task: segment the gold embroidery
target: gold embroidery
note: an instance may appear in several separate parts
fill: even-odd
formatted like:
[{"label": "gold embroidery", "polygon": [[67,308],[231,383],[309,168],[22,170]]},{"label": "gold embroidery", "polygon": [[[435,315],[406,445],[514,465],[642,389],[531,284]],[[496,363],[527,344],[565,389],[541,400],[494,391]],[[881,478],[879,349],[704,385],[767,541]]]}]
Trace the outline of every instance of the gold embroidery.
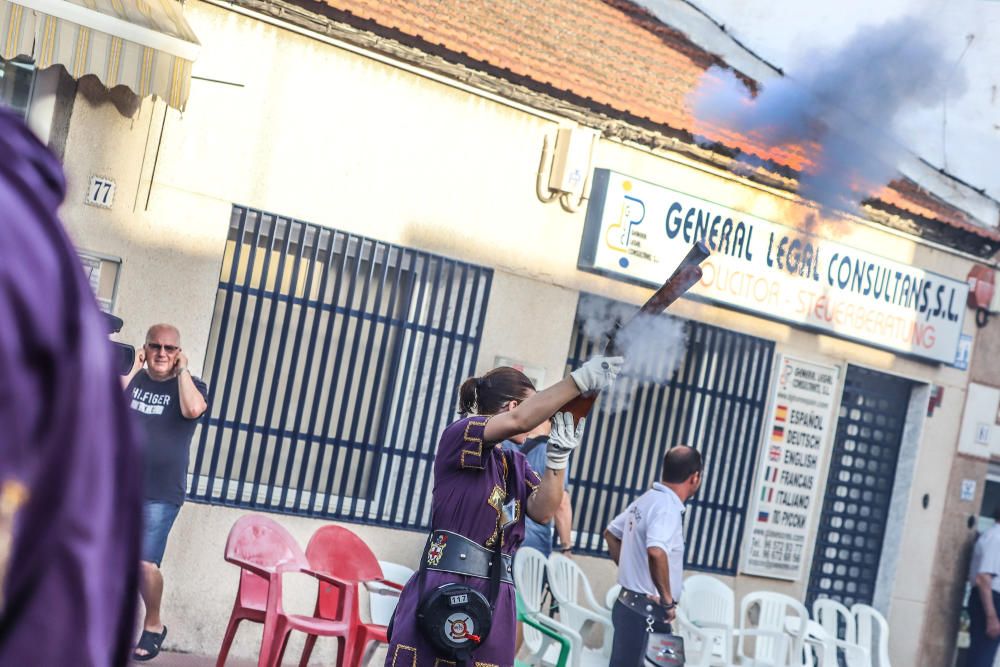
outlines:
[{"label": "gold embroidery", "polygon": [[[529,470],[529,475],[525,479],[526,483],[533,493],[541,483],[541,479],[539,475],[533,470]],[[533,475],[537,482],[533,483],[529,478]]]},{"label": "gold embroidery", "polygon": [[475,662],[475,667],[500,667],[499,665],[492,663],[477,662],[479,661]]},{"label": "gold embroidery", "polygon": [[503,508],[505,497],[505,489],[495,484],[488,498],[487,503],[497,511],[497,526],[493,533],[484,545],[487,547],[492,548],[495,544],[503,524]]},{"label": "gold embroidery", "polygon": [[[485,546],[492,549],[499,537],[501,546],[503,545],[503,528],[506,524],[504,513],[504,506],[506,499],[506,488],[508,476],[508,466],[507,457],[505,454],[501,459],[503,480],[506,487],[494,486],[487,500],[488,504],[496,510],[497,514],[497,525],[491,537],[486,541]],[[518,512],[518,504],[515,507],[515,514]],[[518,518],[515,515],[514,520]]]},{"label": "gold embroidery", "polygon": [[395,649],[393,656],[392,667],[402,667],[403,663],[396,664],[399,657],[399,653],[401,649],[412,652],[412,661],[410,667],[416,667],[417,663],[417,649],[406,645],[398,644]]},{"label": "gold embroidery", "polygon": [[462,449],[460,456],[460,467],[466,467],[465,458],[466,454],[482,458],[483,452],[483,442],[482,438],[470,437],[469,432],[473,426],[484,427],[488,421],[490,417],[482,417],[481,421],[474,418],[468,420],[463,437],[463,443],[472,443],[476,445],[476,449]]},{"label": "gold embroidery", "polygon": [[4,482],[0,486],[0,607],[3,603],[3,583],[6,578],[6,574],[11,548],[13,533],[13,523],[15,515],[27,500],[30,494],[26,485],[19,481],[11,479]]}]

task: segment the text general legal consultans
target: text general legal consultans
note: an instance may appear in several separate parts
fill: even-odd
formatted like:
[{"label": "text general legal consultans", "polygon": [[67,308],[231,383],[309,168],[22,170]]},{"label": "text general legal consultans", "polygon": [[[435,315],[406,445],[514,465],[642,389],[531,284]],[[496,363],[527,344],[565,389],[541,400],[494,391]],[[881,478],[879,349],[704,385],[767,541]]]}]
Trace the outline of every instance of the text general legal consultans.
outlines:
[{"label": "text general legal consultans", "polygon": [[[932,274],[912,273],[895,269],[877,261],[839,251],[826,256],[821,243],[791,234],[780,236],[769,232],[765,257],[767,267],[866,297],[876,302],[882,302],[914,310],[928,321],[932,318],[958,322],[960,304],[955,304],[955,288],[940,282]],[[754,223],[723,216],[695,206],[685,207],[675,200],[666,213],[665,232],[670,239],[682,238],[687,245],[702,239],[714,252],[735,257],[752,264],[754,256],[753,238]]]}]

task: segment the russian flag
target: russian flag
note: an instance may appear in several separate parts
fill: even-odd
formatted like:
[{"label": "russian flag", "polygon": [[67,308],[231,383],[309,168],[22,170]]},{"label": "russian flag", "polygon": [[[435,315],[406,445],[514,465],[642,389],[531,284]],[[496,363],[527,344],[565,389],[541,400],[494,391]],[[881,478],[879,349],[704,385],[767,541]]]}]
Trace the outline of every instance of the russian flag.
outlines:
[{"label": "russian flag", "polygon": [[769,512],[764,512],[762,511],[758,513],[758,517],[757,518],[758,522],[764,522],[764,523],[768,522],[769,514]]}]

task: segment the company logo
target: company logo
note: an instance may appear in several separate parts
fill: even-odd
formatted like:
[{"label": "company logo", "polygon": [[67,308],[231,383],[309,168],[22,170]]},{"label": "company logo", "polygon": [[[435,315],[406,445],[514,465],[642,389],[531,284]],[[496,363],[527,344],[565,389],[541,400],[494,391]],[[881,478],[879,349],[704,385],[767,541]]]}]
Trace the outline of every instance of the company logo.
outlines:
[{"label": "company logo", "polygon": [[[609,226],[606,233],[605,242],[608,247],[624,254],[629,252],[633,237],[633,228],[641,224],[645,218],[646,210],[645,204],[639,199],[628,194],[623,194],[617,222]],[[622,268],[626,268],[630,265],[628,257],[623,256],[617,261]],[[630,181],[626,181],[621,185],[625,193],[631,191],[632,185]]]}]

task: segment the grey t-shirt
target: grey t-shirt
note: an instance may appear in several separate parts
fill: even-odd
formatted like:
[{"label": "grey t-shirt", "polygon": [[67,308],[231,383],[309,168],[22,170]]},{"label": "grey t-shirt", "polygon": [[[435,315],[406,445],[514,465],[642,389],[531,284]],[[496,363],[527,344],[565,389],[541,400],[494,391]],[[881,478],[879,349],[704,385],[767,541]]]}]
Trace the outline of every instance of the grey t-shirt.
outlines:
[{"label": "grey t-shirt", "polygon": [[[129,384],[126,392],[143,447],[144,455],[144,499],[181,505],[185,497],[190,444],[198,419],[186,419],[181,412],[177,377],[161,381],[153,380],[144,369],[139,371]],[[194,384],[207,401],[207,386],[198,378],[192,377]]]}]

